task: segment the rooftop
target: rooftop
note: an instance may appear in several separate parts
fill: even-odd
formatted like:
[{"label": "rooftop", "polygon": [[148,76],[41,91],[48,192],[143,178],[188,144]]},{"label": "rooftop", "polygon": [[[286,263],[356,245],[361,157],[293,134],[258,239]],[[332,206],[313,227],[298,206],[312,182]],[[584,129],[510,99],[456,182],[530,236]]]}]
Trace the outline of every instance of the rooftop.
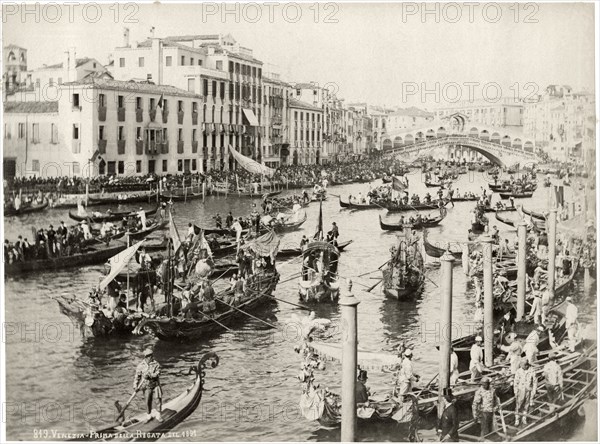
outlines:
[{"label": "rooftop", "polygon": [[422,117],[426,118],[429,117],[433,117],[433,113],[420,109],[416,107],[408,107],[410,108],[398,109],[388,115],[393,116],[401,116],[418,117]]},{"label": "rooftop", "polygon": [[100,89],[146,93],[163,94],[172,96],[193,97],[202,97],[198,95],[169,85],[158,85],[146,82],[126,81],[101,78],[88,77],[76,82],[63,83],[63,87],[67,86],[71,87],[75,86],[90,87],[95,87]]},{"label": "rooftop", "polygon": [[[96,61],[95,59],[87,57],[83,58],[77,58],[76,61],[76,67],[78,67],[91,61]],[[37,69],[39,70],[56,69],[62,69],[63,67],[63,63],[57,63],[59,64],[41,66],[43,67],[39,68]],[[103,64],[97,63],[101,66]]]},{"label": "rooftop", "polygon": [[4,102],[4,113],[21,113],[25,114],[36,113],[58,113],[58,104],[57,100],[52,102]]},{"label": "rooftop", "polygon": [[292,108],[296,108],[309,110],[314,111],[322,111],[322,109],[305,102],[293,98],[289,98],[289,107]]},{"label": "rooftop", "polygon": [[4,46],[4,49],[27,49],[19,46],[14,44],[9,44]]},{"label": "rooftop", "polygon": [[170,36],[163,38],[166,40],[184,41],[205,40],[219,40],[221,35],[217,34],[209,34],[207,35],[190,35],[174,36]]},{"label": "rooftop", "polygon": [[[206,55],[207,51],[202,48],[194,48],[190,46],[173,41],[169,41],[166,39],[162,39],[163,44],[163,48],[177,48],[187,50],[205,55]],[[148,39],[137,44],[137,48],[152,48],[152,39]]]}]

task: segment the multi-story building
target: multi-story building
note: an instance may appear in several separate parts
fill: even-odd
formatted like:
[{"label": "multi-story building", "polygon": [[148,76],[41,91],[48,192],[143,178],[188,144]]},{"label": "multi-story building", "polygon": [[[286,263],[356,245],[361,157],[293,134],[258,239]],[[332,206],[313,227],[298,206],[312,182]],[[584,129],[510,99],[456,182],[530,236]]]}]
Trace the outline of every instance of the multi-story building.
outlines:
[{"label": "multi-story building", "polygon": [[290,113],[291,122],[290,145],[292,164],[321,164],[323,160],[321,151],[323,138],[322,128],[323,120],[323,112],[322,108],[300,101],[292,97],[288,102]]},{"label": "multi-story building", "polygon": [[523,124],[523,104],[513,98],[505,97],[494,102],[483,100],[477,100],[458,103],[454,105],[439,108],[434,111],[434,115],[435,119],[441,119],[456,113],[460,113],[467,116],[469,121],[497,128],[509,127],[514,130],[521,131]]},{"label": "multi-story building", "polygon": [[264,123],[265,133],[263,139],[263,160],[266,165],[273,168],[290,163],[290,117],[289,98],[291,89],[290,85],[280,80],[278,75],[274,73],[263,73],[264,101]]},{"label": "multi-story building", "polygon": [[535,140],[536,146],[546,152],[552,158],[564,161],[568,160],[572,157],[579,158],[582,154],[580,148],[584,137],[586,122],[589,118],[595,118],[595,100],[593,94],[584,92],[575,92],[567,85],[549,85],[544,93],[530,100],[524,104],[524,133]]},{"label": "multi-story building", "polygon": [[18,46],[13,44],[10,44],[3,47],[3,67],[4,65],[3,79],[4,87],[6,92],[11,92],[20,86],[22,74],[27,71],[27,49]]},{"label": "multi-story building", "polygon": [[372,106],[368,108],[368,114],[370,115],[372,122],[372,141],[375,149],[382,150],[382,144],[384,137],[387,133],[387,118],[388,112],[384,108]]},{"label": "multi-story building", "polygon": [[431,121],[434,119],[434,114],[430,112],[414,107],[409,107],[411,108],[399,109],[386,115],[387,132],[392,133],[399,131],[426,126]]},{"label": "multi-story building", "polygon": [[242,47],[229,35],[198,35],[172,36],[164,38],[151,38],[139,43],[129,44],[129,31],[125,29],[123,46],[115,49],[113,75],[117,80],[149,79],[159,85],[169,85],[202,96],[202,124],[206,126],[202,138],[202,156],[207,168],[232,168],[234,164],[228,150],[229,146],[259,161],[263,161],[263,139],[267,126],[264,121],[262,62],[254,58],[250,49]]}]

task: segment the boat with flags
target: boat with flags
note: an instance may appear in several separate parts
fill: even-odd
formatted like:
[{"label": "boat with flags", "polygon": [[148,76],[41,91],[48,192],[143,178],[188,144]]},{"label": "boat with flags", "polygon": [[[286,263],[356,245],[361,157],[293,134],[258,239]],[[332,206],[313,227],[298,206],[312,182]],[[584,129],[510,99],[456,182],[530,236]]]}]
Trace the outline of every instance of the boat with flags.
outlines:
[{"label": "boat with flags", "polygon": [[327,237],[328,241],[324,241],[322,202],[320,202],[319,216],[318,220],[317,229],[312,241],[305,246],[302,252],[302,263],[301,276],[298,283],[300,300],[307,303],[312,302],[327,302],[336,303],[339,297],[339,281],[337,273],[340,253],[336,245],[337,241],[333,233],[329,232]]},{"label": "boat with flags", "polygon": [[424,262],[417,245],[418,239],[412,237],[411,233],[405,232],[405,235],[399,237],[398,245],[391,248],[391,258],[382,270],[384,294],[389,297],[400,300],[411,300],[419,296],[423,288],[425,279]]},{"label": "boat with flags", "polygon": [[[187,254],[187,270],[186,283],[179,284],[174,281],[173,260],[168,263],[165,282],[171,282],[167,286],[167,305],[162,313],[155,317],[144,318],[138,325],[134,333],[150,332],[160,340],[173,341],[200,340],[225,330],[229,330],[237,321],[248,317],[258,319],[254,314],[268,307],[274,300],[272,295],[279,280],[279,275],[274,264],[280,241],[272,230],[264,234],[241,245],[242,259],[240,269],[240,277],[234,283],[226,284],[217,294],[212,286],[218,281],[210,281],[208,277],[212,270],[212,255],[209,246],[202,234]],[[172,247],[175,255],[179,254],[181,244],[178,234],[174,233]],[[169,259],[173,256],[170,252]],[[174,293],[177,288],[179,293]]]}]

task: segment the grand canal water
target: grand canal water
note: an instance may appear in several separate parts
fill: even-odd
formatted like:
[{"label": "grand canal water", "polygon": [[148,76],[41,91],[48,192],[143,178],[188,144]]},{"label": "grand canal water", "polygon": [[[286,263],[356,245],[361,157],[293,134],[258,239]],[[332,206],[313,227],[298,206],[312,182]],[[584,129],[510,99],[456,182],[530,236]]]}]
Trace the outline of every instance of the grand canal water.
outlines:
[{"label": "grand canal water", "polygon": [[[149,336],[105,340],[83,339],[79,332],[59,310],[53,296],[64,294],[86,296],[90,286],[98,283],[104,266],[95,266],[57,272],[34,274],[5,281],[6,297],[6,398],[5,417],[8,438],[12,440],[57,439],[56,433],[72,433],[90,430],[115,419],[114,400],[124,402],[131,392],[134,370],[144,347],[154,346],[156,359],[163,365],[162,382],[166,400],[188,386],[189,378],[181,375],[207,351],[216,351],[222,360],[216,369],[207,371],[205,391],[200,407],[184,422],[174,429],[179,441],[339,441],[339,429],[327,429],[302,417],[297,408],[301,388],[296,378],[300,368],[300,358],[293,350],[298,338],[297,325],[291,322],[292,315],[304,315],[304,311],[279,301],[264,309],[259,316],[278,327],[273,330],[252,319],[242,322],[235,333],[225,332],[208,340],[181,344],[160,342]],[[414,347],[416,368],[426,382],[437,372],[437,352],[440,267],[428,257],[425,290],[416,302],[399,302],[386,299],[379,288],[369,294],[362,291],[376,282],[370,275],[355,279],[354,292],[358,299],[359,346],[368,350],[393,352],[401,340]],[[335,220],[340,228],[340,240],[355,240],[341,256],[340,275],[351,277],[373,270],[387,259],[397,236],[380,231],[376,210],[355,212],[340,209],[334,194],[347,195],[368,192],[369,184],[354,184],[329,189],[330,197],[323,205],[324,221],[328,227]],[[213,225],[211,218],[217,211],[224,215],[229,209],[236,215],[251,212],[252,201],[231,196],[176,204],[174,217],[181,233],[185,233],[189,220],[205,226]],[[430,242],[466,241],[472,203],[457,203],[440,226],[430,230]],[[465,335],[474,310],[473,291],[458,263],[454,269],[453,321]],[[68,219],[66,211],[53,211],[21,219],[5,219],[6,238],[13,239],[19,234],[30,235],[32,226],[40,227]],[[595,337],[596,311],[595,285],[589,294],[584,294],[582,282],[576,281],[573,291],[584,321],[590,325],[587,334]],[[596,440],[596,416],[561,429],[552,436],[553,440]],[[379,425],[359,429],[359,439],[368,441],[406,440],[406,436],[393,425]],[[308,218],[302,230],[285,235],[281,246],[298,245],[302,234],[313,235],[319,207],[313,203],[307,210]],[[340,392],[340,363],[328,361],[326,370],[317,374],[317,383]],[[462,175],[456,186],[462,191],[480,192],[487,183],[482,173]],[[389,390],[392,374],[370,371],[368,384],[372,391],[383,393]],[[278,286],[275,295],[283,300],[297,302],[297,283],[293,280]],[[540,186],[532,199],[522,202],[531,209],[546,209],[549,190]],[[325,305],[317,308],[317,316],[331,319],[336,326],[340,316],[338,307]],[[293,261],[277,263],[283,280],[299,271],[299,262]],[[418,173],[409,176],[411,191],[423,196],[427,191]],[[498,222],[502,234],[514,238],[514,230]],[[421,433],[425,439],[435,439],[430,425]],[[141,395],[130,411],[142,410]]]}]

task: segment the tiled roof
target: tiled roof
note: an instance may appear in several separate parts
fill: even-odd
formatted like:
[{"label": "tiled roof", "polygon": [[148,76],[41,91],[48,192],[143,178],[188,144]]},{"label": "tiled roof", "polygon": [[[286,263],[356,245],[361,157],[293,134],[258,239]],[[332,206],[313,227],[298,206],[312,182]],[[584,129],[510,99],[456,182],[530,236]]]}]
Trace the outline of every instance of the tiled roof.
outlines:
[{"label": "tiled roof", "polygon": [[309,90],[319,89],[318,86],[308,83],[298,83],[293,86],[296,89],[311,89]]},{"label": "tiled roof", "polygon": [[83,86],[96,87],[100,89],[146,93],[164,94],[166,95],[188,97],[202,97],[198,95],[169,85],[160,85],[144,82],[127,81],[107,79],[88,78],[75,82],[64,83],[63,86]]},{"label": "tiled roof", "polygon": [[297,108],[309,110],[314,111],[322,111],[322,109],[320,108],[307,103],[293,98],[289,98],[289,107],[292,108]]},{"label": "tiled roof", "polygon": [[58,104],[57,100],[52,102],[4,102],[4,113],[21,113],[25,114],[34,113],[54,113],[58,112]]},{"label": "tiled roof", "polygon": [[166,40],[184,41],[205,40],[218,40],[221,36],[217,34],[212,34],[214,35],[190,35],[174,36],[170,36],[163,38]]}]

